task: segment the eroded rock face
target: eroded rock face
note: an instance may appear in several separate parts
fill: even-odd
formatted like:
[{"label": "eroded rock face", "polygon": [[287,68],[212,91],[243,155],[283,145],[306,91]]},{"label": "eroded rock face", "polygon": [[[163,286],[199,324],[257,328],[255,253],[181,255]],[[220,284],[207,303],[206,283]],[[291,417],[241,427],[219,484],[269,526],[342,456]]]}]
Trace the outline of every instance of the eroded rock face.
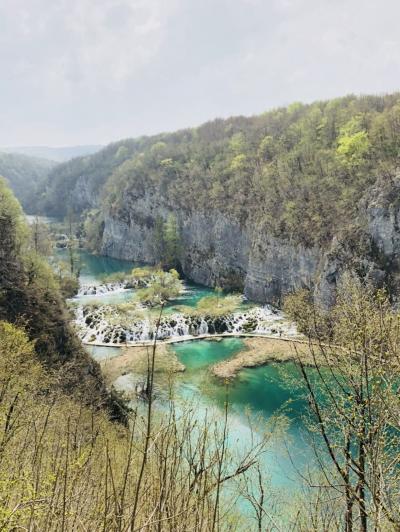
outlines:
[{"label": "eroded rock face", "polygon": [[[187,277],[195,282],[209,286],[220,286],[226,289],[240,290],[250,299],[257,302],[279,304],[285,294],[301,287],[312,287],[322,252],[317,248],[310,249],[271,237],[265,227],[257,227],[248,222],[241,222],[221,213],[211,212],[210,213],[175,211],[181,233],[182,245],[182,270]],[[155,245],[155,221],[158,215],[165,219],[172,210],[156,201],[152,203],[152,198],[145,197],[137,200],[121,214],[106,217],[103,238],[102,253],[113,257],[149,263],[158,262]]]},{"label": "eroded rock face", "polygon": [[196,213],[192,216],[185,216],[181,217],[182,236],[184,252],[182,267],[185,274],[196,282],[210,286],[221,286],[228,289],[238,289],[242,291],[244,287],[246,274],[248,267],[251,238],[247,227],[228,217],[219,213],[209,214]]},{"label": "eroded rock face", "polygon": [[392,256],[399,253],[400,249],[400,233],[399,229],[400,225],[400,211],[392,206],[384,207],[373,206],[368,211],[368,228],[372,238],[381,252],[387,256]]},{"label": "eroded rock face", "polygon": [[336,286],[343,271],[350,268],[379,285],[389,283],[392,291],[399,284],[400,260],[400,180],[390,188],[390,194],[381,194],[380,190],[369,190],[360,205],[358,225],[359,233],[352,231],[351,238],[344,234],[337,235],[323,248],[316,247],[310,248],[296,244],[289,239],[279,239],[272,236],[265,225],[250,222],[251,216],[246,220],[238,220],[228,213],[212,211],[206,212],[177,209],[166,200],[158,190],[145,191],[141,194],[127,197],[121,212],[106,215],[101,253],[114,257],[148,263],[156,263],[158,259],[155,244],[155,224],[157,217],[166,219],[171,212],[176,216],[181,233],[183,254],[182,259],[182,270],[189,279],[208,286],[220,286],[224,288],[243,291],[248,298],[256,302],[280,305],[284,296],[294,290],[305,287],[311,289],[321,304],[328,306],[334,303]]},{"label": "eroded rock face", "polygon": [[317,248],[307,248],[269,236],[266,227],[258,227],[254,231],[245,281],[245,294],[249,299],[259,302],[268,302],[280,306],[283,298],[286,294],[301,288],[308,288],[312,290],[322,254],[321,250]]}]

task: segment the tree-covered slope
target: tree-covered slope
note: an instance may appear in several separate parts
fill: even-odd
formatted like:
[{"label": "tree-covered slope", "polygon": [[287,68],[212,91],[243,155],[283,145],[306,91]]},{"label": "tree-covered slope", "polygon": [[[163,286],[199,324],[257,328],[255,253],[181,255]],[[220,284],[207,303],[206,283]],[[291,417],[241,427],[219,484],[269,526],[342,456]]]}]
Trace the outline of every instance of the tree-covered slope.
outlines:
[{"label": "tree-covered slope", "polygon": [[43,185],[50,171],[57,164],[53,161],[14,153],[4,153],[0,151],[0,175],[7,179],[14,193],[17,197],[26,212],[30,212],[36,207],[32,202],[38,187]]},{"label": "tree-covered slope", "polygon": [[193,280],[207,285],[241,289],[252,299],[279,303],[285,293],[303,286],[315,290],[326,302],[345,261],[366,274],[397,285],[397,243],[395,214],[398,183],[397,171],[400,151],[400,93],[383,96],[351,96],[305,105],[298,103],[257,116],[214,120],[197,128],[121,142],[109,146],[97,154],[58,167],[51,172],[40,203],[45,213],[65,215],[70,208],[87,220],[86,227],[90,241],[100,252],[116,257],[154,263],[159,261],[159,243],[163,227],[172,216],[181,242],[179,262],[183,273]]},{"label": "tree-covered slope", "polygon": [[[69,323],[67,311],[52,272],[30,243],[29,232],[21,208],[2,178],[0,184],[0,457],[1,471],[0,494],[0,529],[5,530],[75,531],[99,530],[120,532],[126,530],[237,530],[242,528],[240,517],[230,506],[231,493],[240,494],[236,482],[246,474],[251,475],[270,438],[269,432],[252,448],[232,458],[226,453],[227,429],[209,414],[203,420],[193,414],[196,408],[184,405],[178,416],[173,401],[168,401],[158,413],[153,406],[153,380],[157,345],[148,352],[149,370],[145,398],[130,412],[106,389],[99,365],[85,352]],[[225,484],[230,499],[226,503],[221,491]],[[116,424],[115,418],[126,422]]]},{"label": "tree-covered slope", "polygon": [[386,96],[347,97],[308,105],[296,104],[249,118],[240,117],[210,122],[198,128],[117,143],[94,155],[58,167],[51,173],[45,199],[45,209],[49,212],[65,212],[65,197],[68,190],[74,204],[74,188],[80,179],[97,192],[105,185],[103,203],[106,209],[117,210],[123,205],[126,194],[140,194],[144,187],[155,187],[161,189],[171,204],[188,209],[207,210],[212,209],[225,210],[240,218],[251,218],[265,221],[274,234],[292,238],[309,245],[329,239],[342,222],[355,214],[358,202],[367,188],[380,176],[393,173],[397,164],[400,146],[400,94]]},{"label": "tree-covered slope", "polygon": [[50,172],[46,182],[42,184],[35,201],[37,212],[57,216],[65,216],[70,208],[77,212],[83,212],[96,204],[103,187],[109,178],[118,167],[141,151],[147,144],[147,138],[137,140],[131,139],[111,144],[93,155],[76,158],[58,165]]},{"label": "tree-covered slope", "polygon": [[105,407],[114,410],[114,405],[107,391],[98,366],[85,351],[70,325],[70,319],[64,302],[60,294],[59,287],[51,269],[35,249],[31,241],[30,229],[26,224],[21,208],[4,180],[0,179],[0,319],[23,327],[33,344],[38,359],[45,368],[52,372],[60,389],[87,404],[98,407]]}]

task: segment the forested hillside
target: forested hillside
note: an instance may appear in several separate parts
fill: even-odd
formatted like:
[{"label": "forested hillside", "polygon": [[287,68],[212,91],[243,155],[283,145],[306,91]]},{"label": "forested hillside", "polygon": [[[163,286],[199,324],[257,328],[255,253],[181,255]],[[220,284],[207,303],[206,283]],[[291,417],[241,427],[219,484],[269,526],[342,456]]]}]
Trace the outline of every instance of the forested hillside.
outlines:
[{"label": "forested hillside", "polygon": [[349,97],[308,105],[296,104],[251,118],[240,117],[210,122],[198,128],[140,139],[123,141],[110,146],[98,154],[58,167],[51,175],[46,197],[45,211],[65,212],[65,192],[72,189],[82,177],[92,188],[100,188],[107,182],[102,201],[106,208],[116,210],[123,204],[124,194],[139,194],[144,186],[162,187],[168,200],[177,206],[187,208],[233,210],[239,216],[265,219],[274,234],[292,237],[309,245],[315,242],[326,241],[342,223],[344,214],[347,219],[356,213],[357,203],[367,188],[380,176],[391,175],[395,170],[400,150],[400,94],[382,97]]},{"label": "forested hillside", "polygon": [[4,153],[0,151],[0,175],[6,178],[15,194],[21,203],[25,211],[29,213],[35,210],[36,206],[33,200],[39,186],[42,186],[50,171],[57,164],[50,160],[13,153]]},{"label": "forested hillside", "polygon": [[[250,118],[240,117],[210,122],[198,128],[119,142],[94,155],[59,166],[51,173],[39,204],[44,213],[65,215],[69,207],[87,220],[88,237],[102,253],[149,262],[159,261],[157,241],[158,228],[173,215],[182,244],[181,269],[192,279],[210,285],[244,288],[249,297],[262,301],[278,301],[285,292],[303,286],[314,288],[323,269],[335,280],[336,270],[324,254],[328,249],[350,261],[346,250],[331,250],[332,242],[347,242],[346,232],[350,230],[358,258],[364,256],[369,264],[367,271],[383,271],[392,258],[382,256],[382,223],[372,218],[379,213],[368,208],[378,201],[381,215],[385,218],[392,207],[396,189],[400,142],[400,94],[383,96],[352,96],[306,105],[297,103]],[[318,293],[325,294],[326,285]]]},{"label": "forested hillside", "polygon": [[17,201],[3,179],[0,180],[0,319],[24,328],[32,344],[38,361],[53,374],[60,390],[69,395],[95,407],[108,408],[115,416],[119,414],[105,387],[98,365],[89,357],[69,324],[70,320],[65,304],[60,294],[59,285],[50,267],[40,254],[38,242],[25,222],[22,211]]}]

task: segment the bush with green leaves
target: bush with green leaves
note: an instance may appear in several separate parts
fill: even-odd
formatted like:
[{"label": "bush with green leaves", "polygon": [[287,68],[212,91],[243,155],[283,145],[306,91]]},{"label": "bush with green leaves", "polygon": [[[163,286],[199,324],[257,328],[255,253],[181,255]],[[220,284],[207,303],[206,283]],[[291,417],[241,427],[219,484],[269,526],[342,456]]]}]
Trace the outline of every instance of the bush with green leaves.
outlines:
[{"label": "bush with green leaves", "polygon": [[137,292],[137,299],[143,304],[150,307],[161,306],[168,302],[170,300],[177,298],[183,290],[183,284],[179,277],[177,270],[172,269],[166,272],[161,270],[155,271],[152,275],[151,281],[148,287],[142,289]]}]

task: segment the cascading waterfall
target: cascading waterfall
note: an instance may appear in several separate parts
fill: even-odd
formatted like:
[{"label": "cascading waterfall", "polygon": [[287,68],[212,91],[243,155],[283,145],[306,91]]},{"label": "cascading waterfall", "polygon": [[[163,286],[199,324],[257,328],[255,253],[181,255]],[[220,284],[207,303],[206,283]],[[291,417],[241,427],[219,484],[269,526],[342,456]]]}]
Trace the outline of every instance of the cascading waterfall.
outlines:
[{"label": "cascading waterfall", "polygon": [[[284,321],[282,314],[269,306],[263,306],[222,316],[194,316],[182,314],[171,314],[162,316],[158,332],[158,339],[164,339],[210,335],[235,333],[237,334],[250,333],[282,336],[295,336],[297,332],[293,324]],[[120,344],[149,341],[154,339],[155,329],[155,320],[151,318],[133,319],[131,323],[122,325],[115,316],[115,311],[111,306],[104,305],[97,308],[80,306],[76,310],[76,322],[81,339],[85,342],[91,343]],[[114,311],[113,323],[110,323],[110,318]]]},{"label": "cascading waterfall", "polygon": [[98,296],[107,294],[118,293],[125,291],[126,289],[125,283],[111,283],[103,284],[95,285],[97,284],[87,285],[82,285],[78,292],[77,297],[88,296]]},{"label": "cascading waterfall", "polygon": [[86,296],[99,296],[107,294],[119,293],[136,288],[143,288],[149,285],[148,281],[132,279],[129,280],[99,284],[94,283],[90,284],[83,284],[81,285],[77,294],[77,297]]}]

